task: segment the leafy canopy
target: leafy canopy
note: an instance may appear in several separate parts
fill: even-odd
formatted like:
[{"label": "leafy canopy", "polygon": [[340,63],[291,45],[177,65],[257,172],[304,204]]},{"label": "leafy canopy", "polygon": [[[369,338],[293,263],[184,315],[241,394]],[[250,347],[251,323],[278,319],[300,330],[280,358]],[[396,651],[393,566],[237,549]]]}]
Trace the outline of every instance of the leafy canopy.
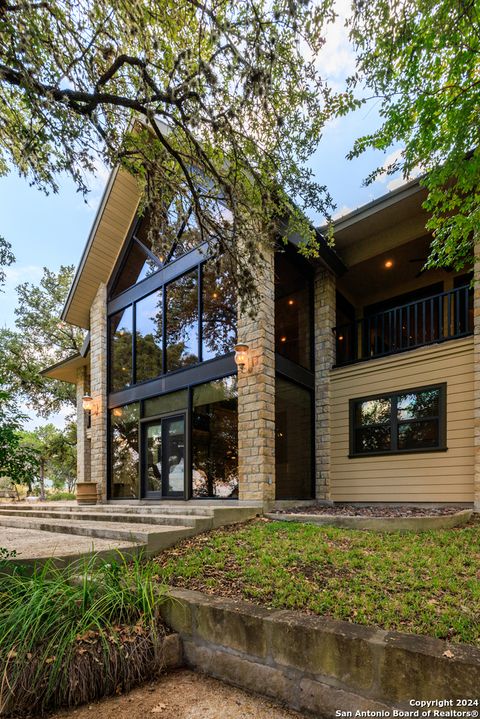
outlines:
[{"label": "leafy canopy", "polygon": [[[333,94],[316,70],[314,59],[322,45],[325,26],[334,19],[333,0],[237,0],[52,0],[47,3],[45,2],[0,3],[0,173],[12,164],[29,180],[47,191],[56,191],[58,174],[65,170],[74,178],[80,190],[86,191],[84,172],[94,170],[99,146],[108,165],[119,162],[137,175],[155,219],[151,230],[159,245],[180,227],[190,212],[194,215],[202,239],[209,242],[212,253],[229,257],[235,270],[241,298],[252,291],[252,268],[257,262],[262,242],[278,218],[288,218],[290,229],[301,230],[315,252],[315,240],[303,213],[312,210],[328,215],[332,202],[325,187],[319,185],[305,163],[316,148],[328,114],[346,111],[352,101],[346,93]],[[298,207],[288,199],[294,196]]]},{"label": "leafy canopy", "polygon": [[[417,172],[426,173],[421,182],[429,192],[424,206],[432,215],[427,227],[435,233],[428,265],[460,269],[471,262],[480,219],[480,59],[480,4],[475,0],[408,0],[393,2],[389,0],[359,0],[353,4],[353,14],[350,20],[351,36],[358,52],[356,76],[350,79],[351,88],[366,85],[380,101],[381,126],[374,133],[357,138],[350,157],[357,156],[369,148],[386,150],[399,143],[403,148],[401,154],[387,169],[389,175],[401,170],[405,178]],[[385,171],[383,167],[373,171],[366,182],[371,182]]]},{"label": "leafy canopy", "polygon": [[27,399],[29,404],[39,415],[46,417],[62,408],[75,406],[75,389],[73,385],[40,376],[40,372],[47,367],[67,358],[80,350],[84,335],[83,331],[64,322],[59,319],[73,276],[73,266],[61,266],[57,273],[44,268],[43,275],[38,285],[27,282],[20,284],[17,288],[17,306],[15,310],[15,329],[0,329],[0,386],[7,390],[16,400]]}]

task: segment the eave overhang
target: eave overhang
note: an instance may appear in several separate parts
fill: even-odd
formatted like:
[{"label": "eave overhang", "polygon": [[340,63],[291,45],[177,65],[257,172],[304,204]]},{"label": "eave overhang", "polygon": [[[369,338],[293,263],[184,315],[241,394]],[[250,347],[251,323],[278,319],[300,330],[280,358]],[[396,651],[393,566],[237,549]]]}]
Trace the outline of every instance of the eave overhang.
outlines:
[{"label": "eave overhang", "polygon": [[88,329],[90,324],[90,308],[101,283],[107,283],[123,245],[136,213],[140,199],[140,193],[137,181],[131,174],[118,166],[112,171],[99,206],[85,249],[83,253],[63,310],[62,319],[71,324]]}]

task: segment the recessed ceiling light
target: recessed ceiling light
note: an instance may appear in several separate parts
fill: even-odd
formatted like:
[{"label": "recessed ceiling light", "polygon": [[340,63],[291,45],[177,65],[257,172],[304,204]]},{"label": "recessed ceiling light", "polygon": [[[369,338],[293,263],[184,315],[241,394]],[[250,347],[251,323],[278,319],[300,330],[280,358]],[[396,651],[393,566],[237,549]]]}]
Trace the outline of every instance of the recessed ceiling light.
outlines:
[{"label": "recessed ceiling light", "polygon": [[289,299],[288,301],[288,305],[290,305],[290,306],[294,304],[294,300],[293,299]]},{"label": "recessed ceiling light", "polygon": [[385,261],[384,266],[387,269],[391,269],[393,266],[393,260],[389,259]]},{"label": "recessed ceiling light", "polygon": [[287,339],[286,336],[282,336],[280,339],[280,340],[282,343],[287,341],[285,340]]}]

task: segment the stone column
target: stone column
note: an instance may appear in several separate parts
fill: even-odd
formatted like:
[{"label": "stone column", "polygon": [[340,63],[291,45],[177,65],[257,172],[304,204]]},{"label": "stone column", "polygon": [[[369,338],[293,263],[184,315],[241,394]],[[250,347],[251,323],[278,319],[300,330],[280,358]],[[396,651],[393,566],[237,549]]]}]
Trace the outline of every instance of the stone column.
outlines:
[{"label": "stone column", "polygon": [[315,356],[315,420],[316,496],[318,500],[330,500],[330,447],[331,443],[330,412],[331,406],[330,371],[335,361],[335,342],[332,329],[335,325],[336,313],[336,299],[335,295],[336,283],[334,275],[326,269],[320,268],[316,273],[314,285],[314,320],[315,334],[314,338]]},{"label": "stone column", "polygon": [[90,385],[91,395],[96,407],[91,414],[91,480],[97,483],[98,492],[104,502],[106,500],[107,464],[107,330],[107,303],[106,286],[101,284],[93,301],[90,312],[90,362],[91,368]]},{"label": "stone column", "polygon": [[474,497],[474,508],[476,512],[480,512],[480,244],[478,240],[475,243],[474,272],[474,395],[473,399],[474,403]]},{"label": "stone column", "polygon": [[255,307],[256,313],[253,319],[245,314],[239,314],[238,327],[238,341],[250,345],[251,368],[247,371],[238,373],[238,429],[239,499],[267,503],[275,500],[275,365],[274,342],[274,253],[273,248],[263,249],[265,257],[258,272],[259,299]]},{"label": "stone column", "polygon": [[87,368],[82,367],[77,370],[76,394],[77,410],[76,414],[77,424],[77,482],[83,482],[90,481],[91,476],[90,469],[90,440],[88,437],[87,414],[83,408],[83,396],[90,393]]}]

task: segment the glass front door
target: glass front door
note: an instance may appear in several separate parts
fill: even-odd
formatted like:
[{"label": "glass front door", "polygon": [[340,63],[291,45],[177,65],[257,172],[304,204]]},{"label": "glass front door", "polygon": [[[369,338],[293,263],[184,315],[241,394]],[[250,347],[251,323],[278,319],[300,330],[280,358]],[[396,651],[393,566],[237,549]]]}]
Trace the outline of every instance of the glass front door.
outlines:
[{"label": "glass front door", "polygon": [[143,424],[143,437],[144,497],[149,498],[171,497],[184,498],[185,494],[185,414],[169,416]]}]

